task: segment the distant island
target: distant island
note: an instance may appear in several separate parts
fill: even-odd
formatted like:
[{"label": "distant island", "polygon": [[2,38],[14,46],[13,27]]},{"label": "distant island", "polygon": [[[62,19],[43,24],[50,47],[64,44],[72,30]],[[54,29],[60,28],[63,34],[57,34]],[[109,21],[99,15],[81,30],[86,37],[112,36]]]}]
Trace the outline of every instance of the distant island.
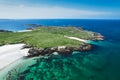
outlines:
[{"label": "distant island", "polygon": [[31,26],[35,28],[30,28],[25,31],[15,32],[8,31],[2,30],[0,30],[0,45],[11,44],[23,43],[26,44],[23,48],[30,48],[28,52],[29,52],[28,58],[29,57],[30,57],[42,55],[46,55],[57,54],[66,55],[70,54],[74,51],[88,51],[92,49],[92,45],[87,42],[89,40],[103,40],[104,37],[99,33],[94,32],[85,30],[80,27],[79,28],[71,26],[64,27],[62,26],[46,26],[34,24],[28,24],[26,25]]}]

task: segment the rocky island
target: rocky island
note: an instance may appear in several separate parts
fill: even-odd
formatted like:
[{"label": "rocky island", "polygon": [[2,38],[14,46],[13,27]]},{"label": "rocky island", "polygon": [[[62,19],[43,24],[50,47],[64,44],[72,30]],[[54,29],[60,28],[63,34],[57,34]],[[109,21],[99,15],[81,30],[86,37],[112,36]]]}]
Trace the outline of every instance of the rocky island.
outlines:
[{"label": "rocky island", "polygon": [[105,38],[99,33],[98,33],[90,31],[85,30],[80,27],[66,26],[68,27],[58,26],[46,26],[29,24],[29,26],[35,27],[33,28],[28,28],[32,30],[28,32],[8,32],[4,31],[0,32],[0,45],[9,44],[23,43],[26,44],[23,48],[29,48],[29,54],[26,56],[30,57],[42,55],[47,55],[47,56],[60,54],[61,55],[66,56],[70,54],[75,51],[87,51],[91,50],[93,45],[90,44],[86,41],[91,40],[102,40]]}]

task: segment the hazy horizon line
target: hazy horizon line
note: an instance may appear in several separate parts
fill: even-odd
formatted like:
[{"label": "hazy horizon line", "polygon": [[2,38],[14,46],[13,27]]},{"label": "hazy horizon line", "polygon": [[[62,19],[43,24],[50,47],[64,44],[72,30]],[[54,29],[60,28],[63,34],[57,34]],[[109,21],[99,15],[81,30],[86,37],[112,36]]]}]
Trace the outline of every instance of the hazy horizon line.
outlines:
[{"label": "hazy horizon line", "polygon": [[114,18],[0,18],[0,20],[28,20],[32,19],[36,20],[41,19],[78,19],[87,20],[85,19],[89,20],[87,19],[92,20],[120,20],[120,19]]}]

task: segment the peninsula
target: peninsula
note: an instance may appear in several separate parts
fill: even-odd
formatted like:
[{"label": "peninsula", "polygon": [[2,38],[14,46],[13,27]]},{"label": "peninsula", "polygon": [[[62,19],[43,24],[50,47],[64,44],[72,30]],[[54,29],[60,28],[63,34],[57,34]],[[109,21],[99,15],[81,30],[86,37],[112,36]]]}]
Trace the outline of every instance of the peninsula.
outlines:
[{"label": "peninsula", "polygon": [[30,29],[29,30],[17,32],[3,31],[1,29],[0,36],[0,45],[11,44],[23,43],[26,44],[23,48],[29,48],[29,53],[28,55],[29,57],[43,55],[50,55],[55,53],[65,55],[71,54],[74,51],[88,51],[92,49],[92,45],[86,42],[89,40],[103,40],[104,37],[99,33],[94,32],[85,30],[80,27],[66,26],[68,27],[58,26],[46,26],[29,24],[29,26],[35,27]]}]

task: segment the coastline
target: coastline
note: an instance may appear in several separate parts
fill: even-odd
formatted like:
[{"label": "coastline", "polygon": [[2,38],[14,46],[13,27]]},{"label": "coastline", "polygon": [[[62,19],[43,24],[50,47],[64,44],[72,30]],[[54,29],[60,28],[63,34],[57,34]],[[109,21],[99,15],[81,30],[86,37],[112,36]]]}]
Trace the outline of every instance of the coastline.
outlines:
[{"label": "coastline", "polygon": [[[117,21],[116,24],[114,20],[113,22],[111,21],[105,21],[107,22],[100,20],[102,21],[94,21],[96,20],[89,22],[91,21],[86,21],[82,22],[82,20],[78,20],[80,21],[76,22],[77,25],[81,25],[86,24],[83,27],[88,30],[98,32],[102,34],[106,37],[104,41],[93,41],[96,42],[97,43],[97,47],[96,45],[93,50],[89,52],[82,52],[75,54],[75,55],[70,55],[70,58],[75,59],[76,59],[76,55],[77,56],[78,60],[79,60],[77,65],[77,63],[73,64],[65,68],[69,70],[73,69],[72,75],[69,77],[71,77],[76,74],[80,74],[76,72],[84,73],[82,72],[86,73],[87,76],[89,76],[90,72],[95,74],[95,76],[93,75],[92,74],[92,78],[94,77],[97,79],[95,80],[100,80],[98,79],[101,77],[96,77],[96,76],[100,76],[104,77],[104,79],[100,79],[101,80],[106,80],[106,77],[109,79],[113,80],[118,79],[120,78],[119,73],[120,69],[119,68],[120,66],[117,64],[119,64],[118,60],[119,61],[120,44],[118,34],[120,31],[120,27],[118,27],[120,22],[120,21]],[[94,67],[97,66],[97,65],[94,64],[98,64],[98,66],[98,67],[102,65],[100,64],[105,62],[106,61],[107,62],[105,66],[103,66],[103,69],[99,68]],[[67,22],[67,23],[71,23],[72,25],[76,24],[74,22],[76,21],[72,21],[66,20],[68,21],[63,21],[63,23],[61,24],[63,24]],[[77,76],[79,77],[74,77],[75,80],[80,78],[86,79],[86,76],[82,77],[83,76],[81,75],[81,74]],[[54,21],[49,21],[49,22],[44,24],[49,25],[48,23],[55,24]],[[86,63],[86,67],[84,64],[83,69],[81,67],[83,66],[79,63],[81,63],[84,62]],[[83,59],[85,59],[85,61],[82,61],[82,58],[78,56],[82,56],[80,55],[85,55]],[[74,60],[73,61],[66,58],[65,59],[67,60],[71,62],[69,63],[73,63]],[[64,62],[59,61],[55,63],[59,64],[60,63],[64,64]],[[72,67],[69,67],[71,66],[78,66],[78,68],[77,69]],[[58,73],[64,75],[66,74],[64,73]],[[100,59],[98,56],[99,54],[101,57]],[[55,23],[59,25],[61,23]],[[103,58],[106,60],[104,61],[103,62]],[[69,72],[66,71],[67,75]],[[80,67],[81,69],[81,70],[78,70]],[[87,70],[84,72],[85,71],[80,71],[83,70]],[[33,78],[37,76],[36,74]],[[110,24],[106,24],[106,22],[108,23]],[[93,57],[90,55],[94,55]],[[9,66],[5,68],[5,69],[9,67]],[[44,68],[42,69],[46,69],[48,68]],[[106,55],[106,57],[103,56]],[[42,63],[40,62],[39,62],[37,63]],[[92,63],[91,64],[91,65],[88,64]],[[65,67],[63,66],[62,66],[63,68]],[[92,69],[92,70],[90,69],[91,67]],[[38,70],[39,69],[35,70],[38,71]],[[52,72],[57,72],[55,71],[54,71]],[[51,75],[53,74],[51,73],[50,73]],[[93,42],[91,43],[94,44]],[[68,64],[67,62],[66,65]],[[28,74],[24,75],[25,76]],[[41,22],[40,20],[39,22]],[[55,67],[54,69],[56,69]],[[58,67],[59,69],[59,66]],[[45,76],[46,78],[46,75]]]},{"label": "coastline", "polygon": [[[24,43],[20,43],[18,44],[9,44],[1,46],[0,47],[0,52],[1,50],[0,55],[0,60],[3,62],[0,62],[0,69],[1,75],[4,75],[1,77],[0,78],[0,79],[3,78],[3,76],[8,75],[7,74],[8,72],[6,71],[10,70],[9,71],[14,67],[15,69],[17,64],[18,66],[20,62],[21,64],[21,60],[23,62],[26,60],[22,58],[26,57],[24,56],[28,57],[26,56],[30,57],[28,55],[30,54],[30,50],[34,48],[31,48],[25,44]],[[65,46],[60,46],[58,47],[59,51],[59,52],[64,53],[66,54],[64,55],[69,55],[67,54],[69,53],[64,50],[67,50]],[[54,53],[50,53],[53,55],[60,55],[56,52],[52,52]],[[35,57],[33,54],[32,57]],[[69,52],[70,54],[71,52],[72,51]],[[74,51],[73,49],[72,52]],[[33,58],[28,58],[31,59]],[[51,49],[53,49],[52,47]],[[46,54],[47,56],[47,53]]]},{"label": "coastline", "polygon": [[21,31],[16,31],[19,32],[29,32],[33,30],[19,30]]},{"label": "coastline", "polygon": [[[17,37],[19,36],[21,37],[20,40],[22,41],[22,42],[17,42],[17,43],[21,43],[23,42],[25,45],[23,45],[25,46],[21,48],[24,49],[28,48],[29,50],[27,51],[28,53],[27,57],[30,59],[35,57],[44,56],[44,57],[49,59],[50,58],[58,56],[66,58],[67,57],[71,55],[73,55],[71,54],[75,51],[82,52],[87,52],[92,50],[93,46],[94,45],[89,44],[88,41],[88,40],[92,40],[92,39],[94,40],[95,39],[96,41],[100,40],[98,38],[97,40],[96,35],[93,35],[91,37],[85,37],[87,33],[88,36],[89,35],[90,35],[93,33],[85,30],[80,30],[77,28],[72,28],[70,32],[69,31],[69,27],[67,30],[64,36],[63,32],[61,35],[61,31],[59,32],[54,30],[54,32],[51,27],[48,27],[46,33],[48,34],[44,35],[44,34],[41,30],[41,26],[39,30],[39,28],[29,32],[29,31],[24,33],[23,31],[23,33],[19,32],[11,33],[15,35],[18,34],[20,34],[20,35],[17,35]],[[31,39],[32,39],[36,42],[38,41],[42,38],[41,37],[45,37],[42,41],[38,42],[40,43],[44,42],[45,39],[46,41],[46,35],[51,37],[47,37],[51,39],[49,42],[50,43],[52,43],[52,41],[55,45],[56,43],[54,43],[54,38],[58,37],[58,39],[62,36],[62,37],[61,41],[65,41],[63,40],[66,39],[66,43],[70,44],[72,44],[68,46],[66,45],[54,46],[54,45],[50,47],[49,48],[49,44],[46,44],[46,47],[42,47],[26,44],[26,40],[25,42],[26,39],[29,41]],[[16,69],[17,71],[18,67],[13,67],[15,68],[11,67],[13,68],[9,69],[9,71],[10,72],[4,73],[3,77],[4,75],[6,79],[7,76],[7,79],[9,75],[11,78],[14,78],[14,76],[12,77],[11,74],[13,74],[13,76]],[[33,32],[38,34],[42,34],[40,36],[40,39],[38,39],[38,37],[39,35],[34,34],[33,36],[32,34],[32,38],[31,35]],[[73,32],[74,33],[73,29],[78,31],[75,36],[74,36]],[[69,42],[69,40],[73,42],[77,42],[78,43],[74,43],[76,44],[74,45]],[[86,33],[86,34],[80,34],[80,35],[84,36],[82,37],[80,36],[79,38],[79,32],[80,33]],[[12,45],[16,44],[16,43],[12,42],[14,43],[7,43],[10,44],[14,44]],[[17,72],[19,73],[23,73],[22,72],[18,70]],[[21,35],[22,34],[23,35],[27,35],[27,36],[27,38],[26,37],[26,36],[22,36],[22,38]],[[62,29],[65,33],[64,29],[65,28],[59,28]],[[49,29],[50,29],[51,28],[52,32],[51,33]],[[56,35],[56,31],[58,35],[59,33],[59,35],[56,36],[55,33]],[[57,42],[58,44],[60,40],[59,39]],[[5,69],[1,70],[4,72]],[[43,30],[47,28],[43,28],[42,28]],[[13,41],[15,40],[13,36]],[[52,33],[52,35],[48,35],[50,34]],[[30,36],[29,38],[28,36],[29,34]],[[81,55],[85,55],[83,54],[81,53]],[[11,64],[11,65],[15,65],[13,64],[15,63]],[[93,39],[93,37],[94,36],[95,38]],[[9,68],[10,65],[7,67]],[[30,44],[32,42],[31,40]],[[55,29],[54,27],[53,29]],[[60,34],[61,36],[59,36]],[[23,41],[22,40],[21,39],[23,39]],[[36,44],[38,43],[34,43]],[[18,63],[17,61],[16,63]],[[34,37],[35,36],[37,37]],[[68,37],[65,37],[66,36]],[[79,46],[76,46],[77,45]],[[25,71],[25,68],[24,69]]]},{"label": "coastline", "polygon": [[0,66],[0,71],[11,64],[12,63],[13,63],[23,57],[27,55],[28,54],[28,50],[30,49],[22,49],[22,47],[26,44],[10,44],[12,45],[8,45],[0,46],[0,61],[1,59]]},{"label": "coastline", "polygon": [[[10,76],[10,73],[15,74],[17,74],[17,72],[20,73],[18,72],[23,72],[24,70],[28,68],[28,66],[29,66],[35,63],[35,59],[34,61],[35,58],[25,58],[23,57],[14,62],[10,64],[8,64],[10,65],[0,71],[0,80],[4,80],[8,79],[9,80],[8,78],[10,78],[7,76]],[[24,66],[24,64],[25,64],[25,65]]]},{"label": "coastline", "polygon": [[[89,42],[89,40],[103,40],[103,36],[99,33],[97,33],[81,29],[82,28],[70,27],[60,27],[40,26],[40,27],[36,25],[35,24],[34,28],[28,30],[24,30],[20,31],[13,33],[15,32],[4,31],[6,30],[1,30],[1,35],[6,35],[6,36],[10,37],[13,37],[11,43],[8,38],[8,41],[2,41],[1,41],[3,45],[4,46],[0,46],[0,60],[2,60],[2,62],[0,62],[0,70],[4,68],[15,61],[20,59],[21,58],[25,56],[29,57],[42,56],[47,56],[60,54],[62,56],[67,56],[75,51],[83,52],[84,51],[88,51],[92,50],[93,44],[92,46]],[[33,39],[30,43],[29,40],[28,39],[29,45],[26,42],[26,37],[29,38],[32,38],[30,37],[28,37],[28,35],[34,36],[33,37],[38,38],[38,40],[33,38]],[[20,41],[14,43],[14,38],[18,39],[19,38],[20,35]],[[37,37],[35,36],[40,36],[44,38],[42,39]],[[44,44],[46,45],[42,47],[41,43]],[[56,43],[53,43],[53,40],[56,40]],[[33,45],[31,45],[33,42],[34,40],[35,44]],[[40,44],[40,47],[37,46],[37,43]],[[7,44],[11,44],[6,46],[6,42],[8,42]],[[10,33],[10,36],[9,36],[8,35],[7,33]],[[26,33],[20,33],[22,32],[28,32]],[[44,41],[48,39],[48,41],[44,42]],[[22,36],[23,34],[27,36],[23,36]],[[8,60],[3,60],[6,58]],[[50,44],[50,46],[48,45],[46,44]],[[62,42],[59,44],[57,43]],[[75,34],[75,35],[73,34],[74,32]],[[4,37],[3,40],[5,40]],[[56,39],[57,36],[57,41]],[[15,38],[14,36],[15,34]],[[18,38],[16,38],[17,36]],[[31,34],[32,32],[32,35]],[[37,42],[38,41],[40,42]],[[45,43],[42,43],[43,42]],[[65,43],[67,44],[64,44]],[[3,64],[5,65],[2,65]]]},{"label": "coastline", "polygon": [[[90,31],[84,30],[83,29],[79,27],[79,28],[72,26],[63,27],[63,26],[46,26],[32,25],[28,25],[34,27],[35,28],[32,28],[21,31],[10,33],[12,32],[8,33],[11,35],[6,34],[9,32],[1,32],[1,34],[3,37],[0,42],[4,45],[5,44],[12,44],[23,43],[25,44],[24,49],[29,48],[28,53],[30,53],[26,56],[31,57],[42,55],[42,56],[46,55],[50,55],[55,52],[59,53],[63,55],[67,55],[70,54],[75,51],[79,51],[81,52],[85,51],[89,51],[91,50],[93,45],[89,43],[89,40],[94,40],[98,41],[99,40],[103,40],[104,37],[99,33],[94,32]],[[6,36],[5,38],[4,40],[4,36]],[[6,37],[8,38],[6,41]]]}]

